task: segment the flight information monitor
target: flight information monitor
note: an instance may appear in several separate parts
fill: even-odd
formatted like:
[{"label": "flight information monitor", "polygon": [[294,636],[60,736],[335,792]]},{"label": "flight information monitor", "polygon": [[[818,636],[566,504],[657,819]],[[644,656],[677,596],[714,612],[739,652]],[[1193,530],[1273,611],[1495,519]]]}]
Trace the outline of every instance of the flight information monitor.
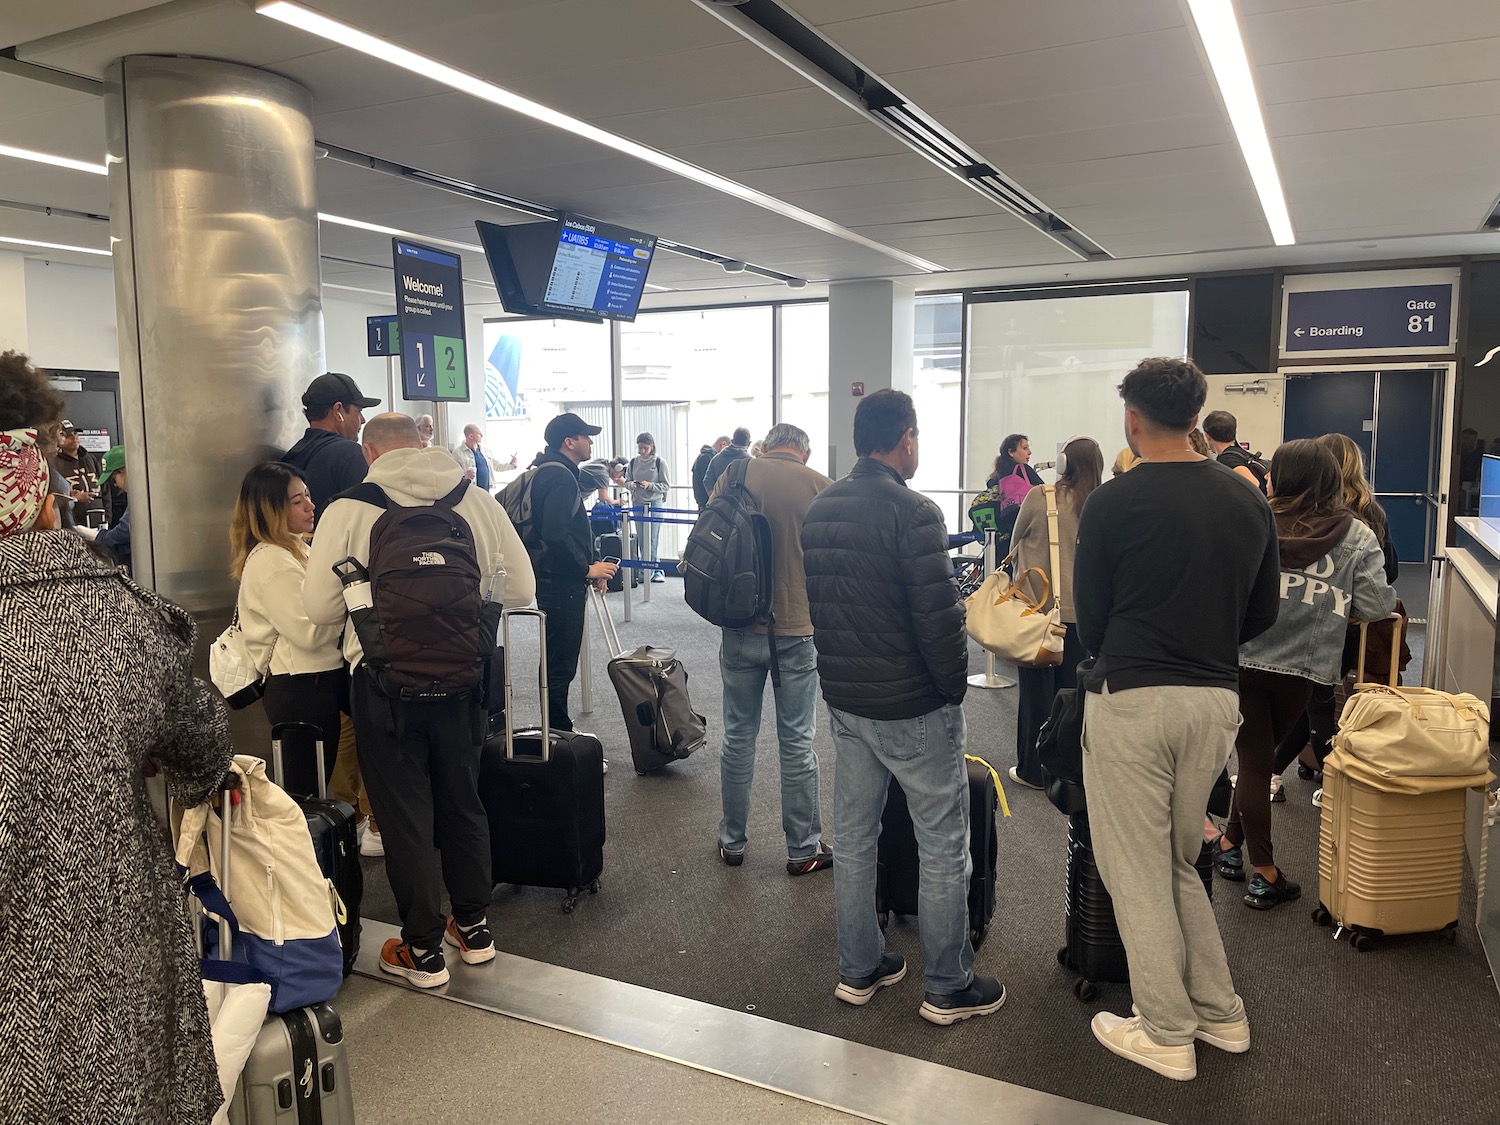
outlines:
[{"label": "flight information monitor", "polygon": [[566,213],[559,223],[557,245],[546,287],[539,304],[542,308],[568,312],[583,312],[628,322],[635,318],[655,249],[656,237]]}]

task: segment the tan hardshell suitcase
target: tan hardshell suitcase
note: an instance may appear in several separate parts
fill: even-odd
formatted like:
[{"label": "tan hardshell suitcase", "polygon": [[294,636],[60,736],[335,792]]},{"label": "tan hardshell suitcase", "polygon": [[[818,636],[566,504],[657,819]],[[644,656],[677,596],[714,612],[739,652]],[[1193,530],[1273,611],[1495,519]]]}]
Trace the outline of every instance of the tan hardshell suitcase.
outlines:
[{"label": "tan hardshell suitcase", "polygon": [[[1394,660],[1389,686],[1363,683],[1368,629],[1362,625],[1357,692],[1341,720],[1332,755],[1325,761],[1319,848],[1320,902],[1312,917],[1321,925],[1336,925],[1335,938],[1350,930],[1353,948],[1367,951],[1376,936],[1438,932],[1455,942],[1465,863],[1466,792],[1468,785],[1488,782],[1488,770],[1473,776],[1473,742],[1487,758],[1488,710],[1475,698],[1414,689],[1397,689]],[[1399,649],[1401,623],[1398,617],[1392,651]],[[1463,721],[1450,727],[1448,715],[1457,713]],[[1405,698],[1405,704],[1392,704],[1390,696]]]},{"label": "tan hardshell suitcase", "polygon": [[1445,931],[1450,941],[1455,940],[1464,867],[1465,790],[1455,789],[1423,794],[1382,793],[1325,766],[1319,852],[1320,904],[1313,917],[1321,924],[1332,923],[1351,932],[1354,949],[1364,951],[1378,935]]}]

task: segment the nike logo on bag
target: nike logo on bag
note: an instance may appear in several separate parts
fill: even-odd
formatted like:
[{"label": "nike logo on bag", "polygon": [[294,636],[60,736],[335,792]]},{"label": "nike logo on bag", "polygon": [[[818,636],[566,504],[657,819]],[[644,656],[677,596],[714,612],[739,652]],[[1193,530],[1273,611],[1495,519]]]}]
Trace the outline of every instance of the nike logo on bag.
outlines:
[{"label": "nike logo on bag", "polygon": [[419,566],[440,566],[446,564],[446,559],[439,552],[424,552],[413,557],[413,562]]}]

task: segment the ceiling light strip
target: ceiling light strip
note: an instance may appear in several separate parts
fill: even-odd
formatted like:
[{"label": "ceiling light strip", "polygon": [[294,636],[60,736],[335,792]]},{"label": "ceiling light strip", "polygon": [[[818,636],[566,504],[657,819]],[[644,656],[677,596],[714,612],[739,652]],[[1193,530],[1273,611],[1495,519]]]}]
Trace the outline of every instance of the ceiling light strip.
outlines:
[{"label": "ceiling light strip", "polygon": [[16,245],[29,248],[40,249],[47,249],[80,253],[99,256],[112,256],[112,251],[72,245],[5,236],[0,236],[0,244]]},{"label": "ceiling light strip", "polygon": [[454,241],[431,235],[426,235],[355,219],[319,212],[318,217],[320,221],[366,231],[410,239],[471,253],[483,254],[483,248],[478,245]]},{"label": "ceiling light strip", "polygon": [[24,148],[0,144],[0,156],[9,157],[99,175],[108,175],[107,165],[96,164],[59,155],[41,152]]},{"label": "ceiling light strip", "polygon": [[1295,244],[1295,237],[1244,43],[1231,0],[1186,0],[1197,30],[1276,245],[1286,246]]},{"label": "ceiling light strip", "polygon": [[258,6],[258,13],[407,70],[422,77],[570,133],[830,235],[864,247],[927,272],[943,272],[945,267],[866,237],[825,218],[737,182],[534,101],[488,81],[382,39],[287,0],[271,0]]}]

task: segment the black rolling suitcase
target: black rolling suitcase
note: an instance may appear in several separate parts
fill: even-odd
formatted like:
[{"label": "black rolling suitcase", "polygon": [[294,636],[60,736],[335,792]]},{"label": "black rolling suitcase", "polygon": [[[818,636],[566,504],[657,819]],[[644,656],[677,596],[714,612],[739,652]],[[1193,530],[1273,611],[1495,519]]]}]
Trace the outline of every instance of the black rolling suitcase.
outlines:
[{"label": "black rolling suitcase", "polygon": [[[1069,825],[1065,907],[1065,944],[1057,953],[1058,963],[1079,974],[1080,978],[1075,984],[1075,993],[1080,1000],[1091,1001],[1097,997],[1099,983],[1129,983],[1127,955],[1118,929],[1111,898],[1099,872],[1093,849],[1087,811],[1080,811],[1069,816]],[[1205,843],[1195,864],[1208,896],[1212,898],[1212,845]]]},{"label": "black rolling suitcase", "polygon": [[[351,974],[359,950],[361,927],[360,914],[364,883],[359,854],[356,810],[346,802],[330,797],[327,788],[326,754],[320,727],[305,723],[287,723],[276,726],[272,732],[272,767],[276,781],[286,789],[304,812],[320,869],[332,883],[342,905],[337,921],[344,962],[344,976]],[[315,797],[293,791],[285,763],[288,758],[315,765]],[[307,776],[308,770],[293,770],[296,775]]]},{"label": "black rolling suitcase", "polygon": [[[324,1003],[266,1016],[226,1108],[230,1125],[352,1125],[355,1119],[347,1055],[340,1018],[330,1004]],[[229,815],[221,817],[223,836],[221,845],[220,890],[232,907],[233,901]],[[227,923],[221,922],[218,930],[220,956],[227,961],[233,957],[233,936]],[[223,796],[227,800],[237,779],[233,773],[226,776]]]},{"label": "black rolling suitcase", "polygon": [[605,830],[603,749],[597,737],[587,733],[551,731],[547,724],[545,614],[537,609],[506,610],[503,619],[504,648],[508,657],[513,651],[509,635],[512,617],[535,617],[540,627],[540,673],[541,728],[514,731],[513,676],[508,659],[504,671],[505,719],[502,733],[484,742],[478,788],[489,820],[494,882],[565,889],[564,912],[571,913],[582,891],[597,893],[602,868]]},{"label": "black rolling suitcase", "polygon": [[[970,843],[972,866],[968,898],[971,943],[975,951],[982,945],[992,920],[996,903],[997,861],[996,817],[1001,792],[997,774],[985,761],[969,756],[966,760],[970,797]],[[878,846],[876,909],[883,929],[892,914],[915,916],[918,910],[919,880],[919,858],[906,795],[895,777],[891,778]]]},{"label": "black rolling suitcase", "polygon": [[633,764],[637,774],[649,774],[670,763],[686,758],[707,744],[705,717],[693,709],[687,688],[688,674],[673,650],[643,645],[634,650],[623,650],[604,595],[593,590],[592,600],[610,658],[607,671],[619,698],[631,747]]}]

